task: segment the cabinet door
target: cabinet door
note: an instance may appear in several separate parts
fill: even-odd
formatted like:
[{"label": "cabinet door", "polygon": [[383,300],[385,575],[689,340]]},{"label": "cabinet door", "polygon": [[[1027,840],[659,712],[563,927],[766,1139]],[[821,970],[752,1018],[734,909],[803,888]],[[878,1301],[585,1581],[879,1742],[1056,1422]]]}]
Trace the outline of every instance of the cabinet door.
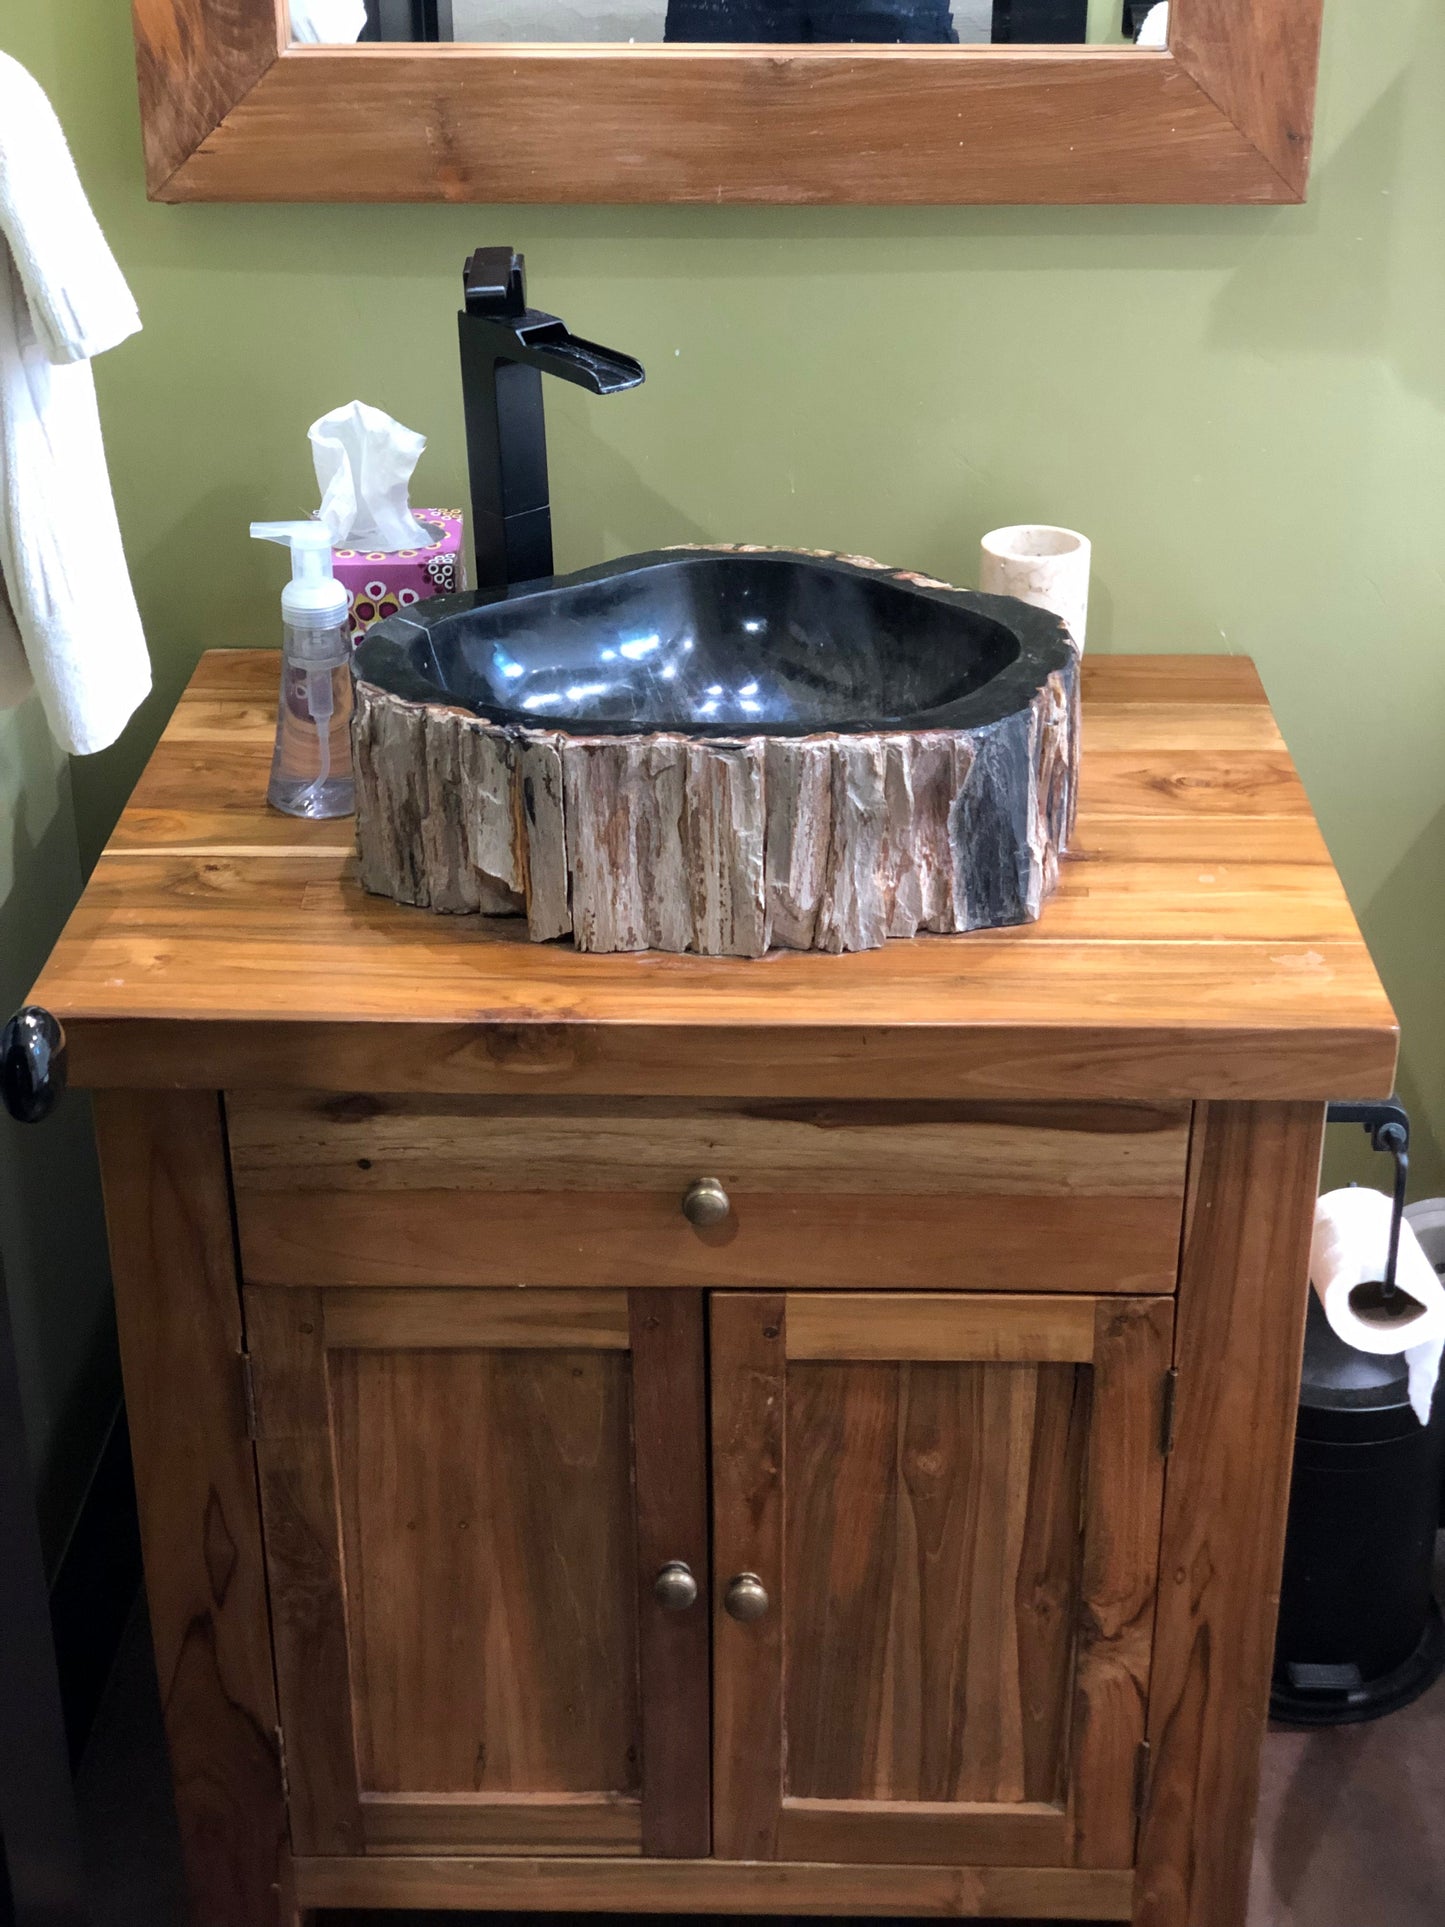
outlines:
[{"label": "cabinet door", "polygon": [[714,1852],[735,1859],[1125,1868],[1134,1862],[1136,1788],[1145,1723],[1162,1491],[1162,1408],[1171,1353],[1172,1301],[1162,1298],[726,1293],[711,1297],[714,1530]]},{"label": "cabinet door", "polygon": [[[300,1853],[705,1854],[709,1851],[707,1562],[702,1297],[694,1293],[403,1289],[247,1289],[246,1304],[266,1548],[294,1848]],[[667,1561],[684,1561],[698,1581],[696,1604],[659,1604],[653,1581]]]}]

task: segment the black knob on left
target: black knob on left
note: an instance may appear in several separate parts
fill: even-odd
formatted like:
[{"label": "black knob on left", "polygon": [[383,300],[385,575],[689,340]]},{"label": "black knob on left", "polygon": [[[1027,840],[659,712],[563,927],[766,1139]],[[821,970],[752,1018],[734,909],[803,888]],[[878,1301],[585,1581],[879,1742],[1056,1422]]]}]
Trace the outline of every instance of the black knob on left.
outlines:
[{"label": "black knob on left", "polygon": [[67,1051],[63,1027],[51,1013],[37,1006],[27,1006],[9,1020],[0,1034],[0,1097],[11,1116],[22,1123],[40,1122],[54,1110],[65,1088]]}]

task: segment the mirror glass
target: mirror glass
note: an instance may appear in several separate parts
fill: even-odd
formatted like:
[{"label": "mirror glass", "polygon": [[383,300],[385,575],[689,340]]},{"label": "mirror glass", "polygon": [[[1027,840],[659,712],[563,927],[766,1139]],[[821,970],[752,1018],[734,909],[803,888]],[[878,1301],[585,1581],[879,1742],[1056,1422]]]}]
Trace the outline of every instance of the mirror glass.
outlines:
[{"label": "mirror glass", "polygon": [[1148,0],[289,0],[293,41],[342,45],[360,41],[502,43],[706,43],[1013,45],[1066,44],[1167,46],[1167,5]]}]

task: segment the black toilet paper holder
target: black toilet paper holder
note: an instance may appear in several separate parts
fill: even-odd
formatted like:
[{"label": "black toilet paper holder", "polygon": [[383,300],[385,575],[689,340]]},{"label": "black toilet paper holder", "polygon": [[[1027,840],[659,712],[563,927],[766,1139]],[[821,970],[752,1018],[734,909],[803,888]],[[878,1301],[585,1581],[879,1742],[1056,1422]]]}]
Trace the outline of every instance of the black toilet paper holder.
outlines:
[{"label": "black toilet paper holder", "polygon": [[1398,1256],[1408,1179],[1410,1124],[1408,1114],[1396,1097],[1381,1101],[1334,1101],[1327,1106],[1327,1123],[1359,1123],[1369,1135],[1373,1150],[1390,1153],[1394,1161],[1394,1191],[1387,1259],[1380,1297],[1388,1304],[1395,1294]]}]

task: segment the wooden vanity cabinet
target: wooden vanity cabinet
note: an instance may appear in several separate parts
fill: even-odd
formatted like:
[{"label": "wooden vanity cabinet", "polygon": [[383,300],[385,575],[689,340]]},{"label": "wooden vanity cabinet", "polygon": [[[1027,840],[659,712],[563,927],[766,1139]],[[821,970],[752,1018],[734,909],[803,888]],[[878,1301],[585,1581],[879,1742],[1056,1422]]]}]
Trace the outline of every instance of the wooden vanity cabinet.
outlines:
[{"label": "wooden vanity cabinet", "polygon": [[[1187,1104],[806,1104],[241,1092],[225,1099],[292,1840],[297,1853],[611,1854],[760,1861],[1129,1868],[1133,1861],[1146,1709],[1172,1345],[1172,1298],[1175,1282],[1191,1119]],[[698,1588],[691,1606],[660,1601],[654,1588],[680,1564]],[[718,1222],[691,1221],[691,1190],[714,1187]],[[754,1587],[759,1618],[734,1617],[736,1584]]]},{"label": "wooden vanity cabinet", "polygon": [[439,918],[360,894],[347,824],[297,823],[264,810],[277,660],[250,652],[205,658],[33,995],[67,1026],[73,1082],[94,1091],[154,1642],[194,1927],[291,1927],[349,1910],[972,1916],[1242,1927],[1292,1447],[1311,1219],[1328,1098],[1389,1093],[1394,1022],[1251,666],[1236,659],[1090,659],[1083,666],[1084,748],[1077,841],[1039,925],[839,957],[587,957],[484,918]]}]

